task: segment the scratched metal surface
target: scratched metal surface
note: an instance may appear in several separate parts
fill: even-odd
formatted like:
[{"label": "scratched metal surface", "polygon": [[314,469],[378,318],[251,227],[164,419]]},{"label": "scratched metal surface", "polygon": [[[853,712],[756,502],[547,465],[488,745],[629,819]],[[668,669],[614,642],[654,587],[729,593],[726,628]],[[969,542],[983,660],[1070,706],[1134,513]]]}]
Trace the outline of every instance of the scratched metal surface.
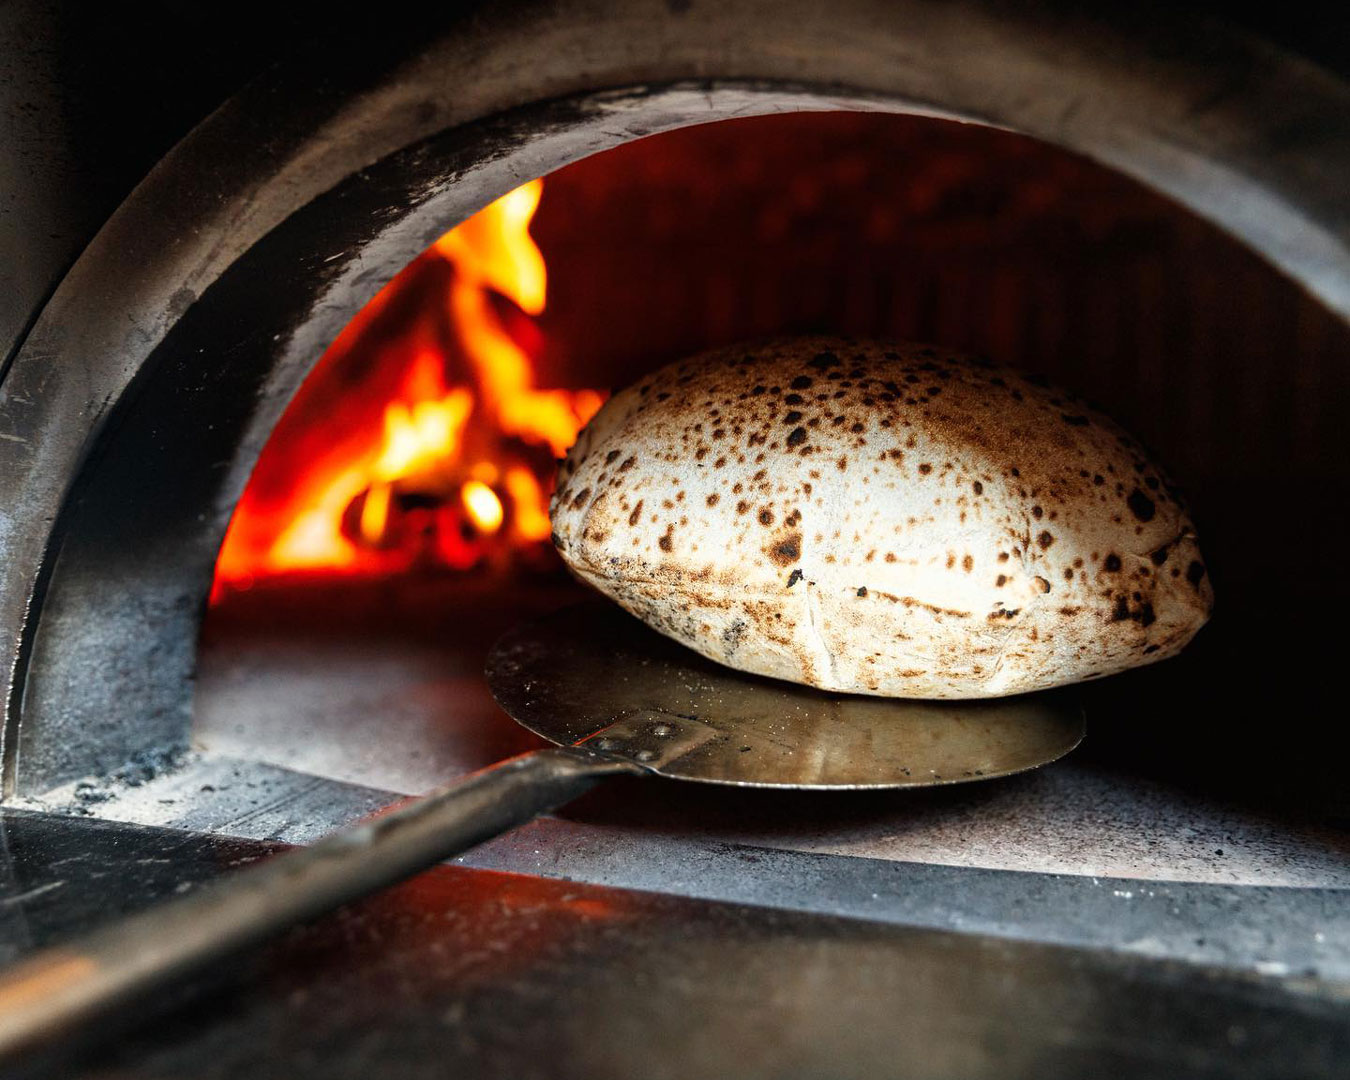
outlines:
[{"label": "scratched metal surface", "polygon": [[[467,866],[682,896],[1085,947],[1207,964],[1275,976],[1350,980],[1350,892],[1342,888],[1278,887],[1007,870],[811,850],[784,837],[765,837],[754,792],[742,798],[688,802],[671,781],[616,781],[563,811],[481,846],[457,861]],[[398,798],[393,792],[337,782],[265,764],[211,754],[192,757],[170,772],[112,793],[106,786],[54,794],[68,799],[46,805],[62,814],[266,841],[307,843]],[[846,819],[866,820],[879,809],[873,800],[833,808]],[[736,839],[727,822],[740,814],[747,839]],[[663,806],[672,821],[660,823]]]},{"label": "scratched metal surface", "polygon": [[[718,903],[456,867],[441,867],[383,895],[310,925],[206,984],[187,984],[160,1004],[172,1012],[121,1018],[101,1028],[94,1042],[70,1041],[57,1056],[31,1060],[25,1074],[90,1077],[412,1077],[837,1077],[1332,1077],[1350,1054],[1350,1002],[1344,985],[1237,975],[1205,967],[746,905]],[[208,880],[276,845],[11,811],[0,816],[0,955],[12,957],[83,927]]]}]

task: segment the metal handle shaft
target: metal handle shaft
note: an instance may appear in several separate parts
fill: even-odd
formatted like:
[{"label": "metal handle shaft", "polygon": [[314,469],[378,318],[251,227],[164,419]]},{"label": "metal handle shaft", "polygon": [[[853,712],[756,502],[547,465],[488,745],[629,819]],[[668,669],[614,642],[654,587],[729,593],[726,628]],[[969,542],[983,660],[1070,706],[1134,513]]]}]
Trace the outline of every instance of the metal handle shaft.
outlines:
[{"label": "metal handle shaft", "polygon": [[578,797],[607,775],[643,772],[637,765],[578,748],[569,747],[532,752],[506,761],[378,817],[340,831],[307,848],[275,856],[181,898],[158,905],[99,930],[74,943],[48,949],[0,974],[0,1061],[71,1030],[85,1020],[132,1001],[222,957],[402,879]]}]

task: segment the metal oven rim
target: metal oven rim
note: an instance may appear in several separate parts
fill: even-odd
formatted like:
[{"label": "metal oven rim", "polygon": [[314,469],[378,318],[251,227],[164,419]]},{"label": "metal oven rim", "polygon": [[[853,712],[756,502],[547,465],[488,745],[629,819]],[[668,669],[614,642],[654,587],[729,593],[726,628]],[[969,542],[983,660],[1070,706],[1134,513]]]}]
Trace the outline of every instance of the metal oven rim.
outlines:
[{"label": "metal oven rim", "polygon": [[630,139],[697,122],[790,109],[865,109],[939,116],[1016,130],[1094,158],[1156,188],[1245,241],[1338,313],[1350,319],[1350,233],[1337,184],[1350,170],[1350,83],[1249,35],[1182,15],[1068,17],[1039,5],[1012,11],[992,0],[942,5],[855,0],[829,6],[744,0],[708,11],[686,5],[580,0],[554,7],[509,4],[477,17],[446,16],[443,25],[360,56],[314,57],[263,77],[221,107],[162,161],[102,229],[39,316],[0,385],[0,628],[4,640],[4,796],[30,794],[186,740],[196,630],[221,534],[266,435],[309,368],[355,310],[438,234],[519,182]]}]

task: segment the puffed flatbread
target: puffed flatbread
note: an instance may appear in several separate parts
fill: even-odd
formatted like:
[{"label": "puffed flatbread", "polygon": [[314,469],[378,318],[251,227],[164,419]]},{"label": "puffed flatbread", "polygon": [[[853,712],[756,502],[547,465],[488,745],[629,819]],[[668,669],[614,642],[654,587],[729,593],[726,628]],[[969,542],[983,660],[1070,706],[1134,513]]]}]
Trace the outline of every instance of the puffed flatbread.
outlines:
[{"label": "puffed flatbread", "polygon": [[1104,676],[1176,655],[1208,619],[1213,596],[1192,523],[1167,477],[1119,427],[1062,389],[935,347],[814,338],[722,349],[664,367],[614,396],[592,420],[562,463],[552,509],[555,544],[572,572],[663,633],[730,667],[837,691],[915,698],[997,697]]}]

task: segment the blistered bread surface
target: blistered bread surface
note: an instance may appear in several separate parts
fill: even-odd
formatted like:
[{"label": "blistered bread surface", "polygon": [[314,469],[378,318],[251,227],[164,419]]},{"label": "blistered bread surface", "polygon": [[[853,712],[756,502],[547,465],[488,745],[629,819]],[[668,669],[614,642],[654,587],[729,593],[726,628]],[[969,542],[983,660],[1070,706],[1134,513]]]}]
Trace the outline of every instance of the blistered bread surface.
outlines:
[{"label": "blistered bread surface", "polygon": [[1213,595],[1191,522],[1166,476],[1120,428],[1061,389],[939,348],[814,338],[719,350],[667,366],[615,395],[592,420],[562,464],[552,506],[555,545],[575,574],[663,633],[730,667],[837,691],[920,698],[963,698],[1005,695],[1100,677],[1172,656],[1185,646],[1209,616]]}]

